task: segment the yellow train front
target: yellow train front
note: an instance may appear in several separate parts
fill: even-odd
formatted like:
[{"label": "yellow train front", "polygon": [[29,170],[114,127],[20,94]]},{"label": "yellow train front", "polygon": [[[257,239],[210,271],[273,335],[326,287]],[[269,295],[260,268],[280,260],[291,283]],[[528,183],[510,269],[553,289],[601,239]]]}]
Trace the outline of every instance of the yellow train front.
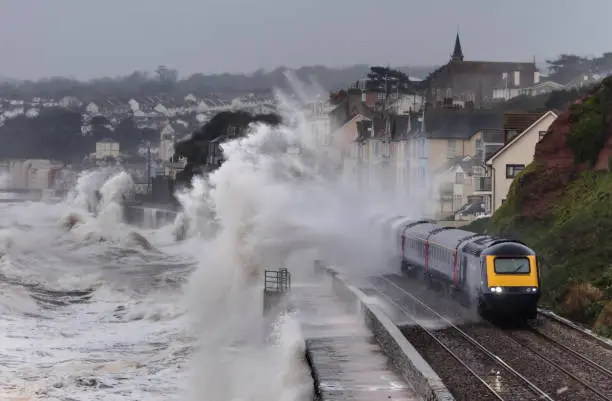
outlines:
[{"label": "yellow train front", "polygon": [[480,252],[481,270],[481,287],[479,293],[478,305],[479,313],[484,317],[498,317],[505,316],[529,318],[535,318],[537,314],[537,304],[540,297],[539,281],[539,270],[535,252],[523,244],[515,241],[503,240],[498,242],[494,241]]}]

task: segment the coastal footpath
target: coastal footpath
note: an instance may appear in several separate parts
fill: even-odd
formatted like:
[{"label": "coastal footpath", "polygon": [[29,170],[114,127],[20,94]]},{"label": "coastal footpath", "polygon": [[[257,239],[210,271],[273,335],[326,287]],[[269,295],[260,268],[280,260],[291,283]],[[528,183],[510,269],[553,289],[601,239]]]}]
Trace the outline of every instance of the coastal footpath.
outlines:
[{"label": "coastal footpath", "polygon": [[500,235],[521,240],[536,250],[542,270],[543,305],[574,321],[587,325],[599,334],[612,338],[612,79],[610,77],[559,115],[542,140],[536,145],[534,161],[514,180],[506,201],[490,219],[479,219],[463,228],[472,231]]}]

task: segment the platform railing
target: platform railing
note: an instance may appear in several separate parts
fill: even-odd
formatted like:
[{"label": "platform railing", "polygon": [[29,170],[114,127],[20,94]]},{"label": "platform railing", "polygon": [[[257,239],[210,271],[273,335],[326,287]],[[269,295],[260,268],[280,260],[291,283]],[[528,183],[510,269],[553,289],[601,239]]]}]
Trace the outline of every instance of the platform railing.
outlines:
[{"label": "platform railing", "polygon": [[291,286],[291,275],[289,271],[285,268],[281,268],[278,270],[266,270],[264,273],[264,290],[267,292],[279,292],[283,293],[288,292]]}]

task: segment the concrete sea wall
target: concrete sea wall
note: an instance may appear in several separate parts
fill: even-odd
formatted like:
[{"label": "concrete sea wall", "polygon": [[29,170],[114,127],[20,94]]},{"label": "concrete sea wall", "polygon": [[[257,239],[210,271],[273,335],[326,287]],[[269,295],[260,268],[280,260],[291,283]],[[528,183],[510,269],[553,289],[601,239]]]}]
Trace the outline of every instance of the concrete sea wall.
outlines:
[{"label": "concrete sea wall", "polygon": [[124,220],[126,223],[149,229],[156,228],[173,223],[178,215],[178,211],[165,207],[161,206],[129,205],[124,205],[123,211],[124,215]]},{"label": "concrete sea wall", "polygon": [[[450,401],[455,399],[437,374],[412,345],[403,335],[397,326],[377,307],[368,303],[364,292],[348,283],[344,277],[331,267],[324,267],[325,274],[333,279],[333,288],[336,295],[341,302],[354,305],[360,310],[364,317],[364,322],[374,337],[401,375],[412,384],[419,395],[428,401]],[[316,376],[316,366],[312,373]]]}]

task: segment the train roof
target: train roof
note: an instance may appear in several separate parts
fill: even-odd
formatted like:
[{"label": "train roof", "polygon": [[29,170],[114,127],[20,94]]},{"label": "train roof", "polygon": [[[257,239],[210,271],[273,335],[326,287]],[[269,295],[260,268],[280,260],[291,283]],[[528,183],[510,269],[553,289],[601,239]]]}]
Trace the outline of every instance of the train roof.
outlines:
[{"label": "train roof", "polygon": [[426,219],[416,220],[413,218],[404,217],[394,222],[393,229],[401,233],[406,228],[412,228],[418,225],[427,224],[435,224],[435,220]]},{"label": "train roof", "polygon": [[444,227],[432,222],[423,222],[423,223],[412,225],[414,226],[407,225],[406,233],[413,237],[417,238],[426,239],[431,232],[435,230]]},{"label": "train roof", "polygon": [[448,229],[438,231],[433,233],[432,234],[429,239],[432,242],[448,248],[455,248],[462,242],[474,237],[475,233],[468,231],[463,230],[456,228],[446,228]]},{"label": "train roof", "polygon": [[437,224],[432,220],[411,220],[404,217],[399,217],[391,222],[391,227],[396,230],[401,234],[406,227],[406,235],[423,240],[428,238],[431,242],[450,249],[460,247],[463,252],[477,256],[494,254],[498,255],[506,252],[510,255],[518,254],[525,255],[532,255],[536,253],[533,250],[520,241],[503,238],[484,234],[480,234],[452,227],[448,227]]},{"label": "train roof", "polygon": [[482,235],[468,242],[462,247],[462,251],[477,256],[483,255],[498,254],[500,250],[505,249],[498,246],[502,245],[509,245],[508,249],[520,249],[528,254],[534,254],[536,253],[520,241],[502,238],[486,235]]},{"label": "train roof", "polygon": [[519,241],[507,239],[502,239],[500,238],[488,243],[487,247],[481,250],[480,255],[516,256],[535,255],[535,251],[533,250],[523,243]]}]

